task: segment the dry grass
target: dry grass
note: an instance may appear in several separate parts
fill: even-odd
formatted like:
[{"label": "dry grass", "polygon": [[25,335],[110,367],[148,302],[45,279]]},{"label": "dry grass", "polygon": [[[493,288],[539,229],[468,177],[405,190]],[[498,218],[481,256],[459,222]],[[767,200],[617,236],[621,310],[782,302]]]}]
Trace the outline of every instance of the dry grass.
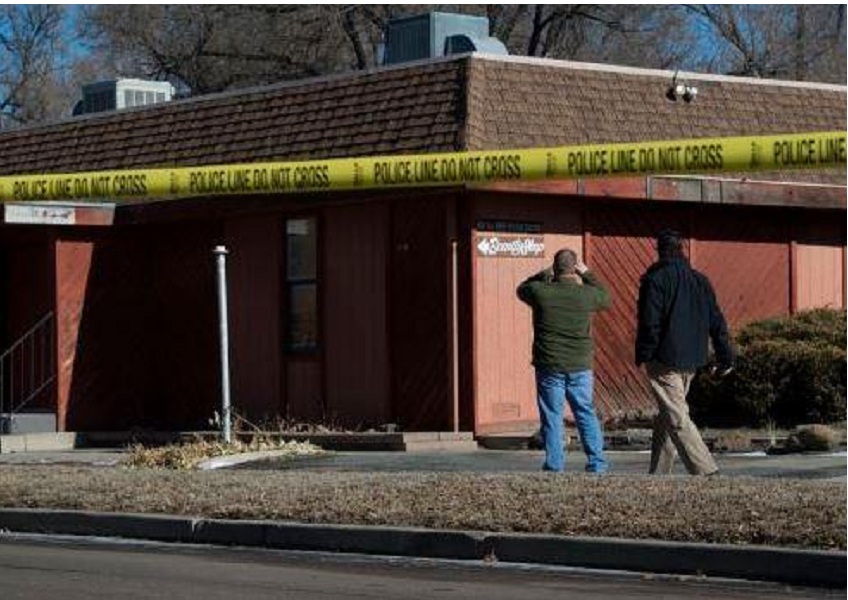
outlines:
[{"label": "dry grass", "polygon": [[737,543],[833,549],[846,549],[846,487],[844,482],[731,478],[654,478],[646,476],[608,476],[524,474],[434,473],[330,473],[291,471],[178,471],[143,469],[40,466],[0,466],[0,506],[178,514],[217,518],[270,519],[317,523],[416,526],[433,528],[528,532],[721,543]]},{"label": "dry grass", "polygon": [[753,449],[751,433],[748,431],[736,429],[721,432],[716,438],[713,447],[716,452],[747,452]]},{"label": "dry grass", "polygon": [[267,450],[281,451],[280,458],[315,455],[325,453],[322,449],[310,443],[293,441],[289,442],[271,440],[256,436],[248,443],[236,440],[229,444],[199,439],[188,443],[158,447],[132,446],[127,457],[122,461],[125,466],[133,468],[163,468],[183,470],[196,468],[199,463],[207,459],[222,456]]}]

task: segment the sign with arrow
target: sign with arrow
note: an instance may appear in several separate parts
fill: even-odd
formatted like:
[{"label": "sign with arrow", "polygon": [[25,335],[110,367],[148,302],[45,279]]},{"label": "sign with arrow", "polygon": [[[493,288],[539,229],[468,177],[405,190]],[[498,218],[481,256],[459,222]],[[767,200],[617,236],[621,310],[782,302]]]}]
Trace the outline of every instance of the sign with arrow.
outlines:
[{"label": "sign with arrow", "polygon": [[502,234],[498,235],[492,235],[478,236],[475,241],[475,245],[478,256],[490,258],[495,257],[522,258],[533,258],[544,257],[544,238],[540,236],[510,236]]}]

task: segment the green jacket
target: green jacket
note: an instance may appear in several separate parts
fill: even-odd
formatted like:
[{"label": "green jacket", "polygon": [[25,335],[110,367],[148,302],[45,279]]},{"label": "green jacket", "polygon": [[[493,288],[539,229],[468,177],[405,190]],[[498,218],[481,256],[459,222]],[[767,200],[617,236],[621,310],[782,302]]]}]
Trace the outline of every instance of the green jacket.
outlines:
[{"label": "green jacket", "polygon": [[591,329],[591,319],[594,312],[609,307],[611,300],[606,289],[589,270],[582,274],[583,285],[574,281],[554,281],[549,269],[536,274],[525,281],[517,289],[518,298],[532,307],[534,332],[533,353],[533,365],[538,368],[564,372],[574,372],[593,368],[593,343]]}]

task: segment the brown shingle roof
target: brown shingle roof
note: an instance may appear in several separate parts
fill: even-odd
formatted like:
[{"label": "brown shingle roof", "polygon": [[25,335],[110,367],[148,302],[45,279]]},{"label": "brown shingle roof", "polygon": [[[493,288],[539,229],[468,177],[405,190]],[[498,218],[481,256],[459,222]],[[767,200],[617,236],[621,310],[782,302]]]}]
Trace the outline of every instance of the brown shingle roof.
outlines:
[{"label": "brown shingle roof", "polygon": [[[846,88],[839,86],[687,74],[681,74],[680,79],[699,88],[694,102],[672,101],[665,96],[674,76],[671,72],[580,64],[536,59],[482,57],[469,63],[468,118],[466,140],[468,150],[501,149],[593,143],[627,142],[791,133],[846,129]],[[760,178],[844,184],[846,179],[844,169],[756,174]]]},{"label": "brown shingle roof", "polygon": [[107,169],[181,165],[195,165],[339,157],[398,152],[398,148],[417,153],[453,151],[462,148],[462,112],[464,108],[464,61],[443,61],[409,67],[321,79],[171,103],[140,109],[91,115],[47,126],[0,134],[0,174],[85,171]]},{"label": "brown shingle roof", "polygon": [[[686,81],[700,90],[694,103],[672,102],[664,95],[671,83],[671,73],[523,58],[471,55],[206,97],[148,108],[93,115],[53,125],[0,134],[0,174],[83,171],[105,169],[341,157],[363,155],[516,148],[598,142],[616,142],[783,133],[846,129],[846,92],[844,87],[686,74]],[[845,169],[779,173],[757,177],[845,184]]]}]

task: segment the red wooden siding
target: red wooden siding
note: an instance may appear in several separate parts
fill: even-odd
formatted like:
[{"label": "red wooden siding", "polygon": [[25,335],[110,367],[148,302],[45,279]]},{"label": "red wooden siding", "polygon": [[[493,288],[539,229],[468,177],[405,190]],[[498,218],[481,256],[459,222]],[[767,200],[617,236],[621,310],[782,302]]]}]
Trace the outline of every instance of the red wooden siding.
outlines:
[{"label": "red wooden siding", "polygon": [[48,234],[41,232],[37,235],[24,235],[6,228],[0,235],[0,275],[3,279],[0,286],[3,297],[0,301],[0,318],[4,319],[0,327],[0,352],[15,341],[54,307],[53,289],[54,265],[54,243]]},{"label": "red wooden siding", "polygon": [[[656,258],[654,242],[657,231],[672,226],[685,235],[691,263],[710,278],[732,330],[751,320],[822,305],[845,306],[845,211],[688,204],[473,191],[461,199],[443,191],[321,207],[319,211],[322,352],[307,356],[282,355],[283,213],[235,217],[223,223],[213,220],[63,231],[55,246],[50,235],[2,231],[7,291],[6,325],[12,334],[56,300],[59,424],[62,429],[205,428],[219,405],[218,336],[213,246],[224,241],[229,247],[233,384],[236,407],[255,419],[281,412],[300,421],[330,420],[350,426],[396,421],[406,430],[448,430],[452,425],[450,240],[456,235],[454,217],[460,220],[461,413],[464,426],[482,434],[537,426],[533,370],[530,364],[532,333],[530,310],[515,297],[515,288],[525,277],[550,264],[553,253],[561,247],[584,248],[586,262],[610,289],[614,305],[595,319],[597,405],[606,420],[654,412],[644,374],[632,364],[639,278]],[[539,223],[546,246],[544,259],[481,258],[473,245],[480,220]]]},{"label": "red wooden siding", "polygon": [[58,241],[56,251],[58,365],[59,369],[59,426],[74,430],[120,430],[142,425],[147,397],[146,380],[152,369],[148,345],[159,329],[151,324],[147,296],[152,275],[145,277],[141,238],[128,233],[120,240]]},{"label": "red wooden siding", "polygon": [[[533,333],[530,309],[516,298],[515,289],[527,277],[545,267],[545,258],[476,258],[475,298],[478,320],[475,334],[476,370],[482,376],[478,378],[476,392],[477,399],[476,412],[478,429],[492,429],[498,426],[536,419],[533,370],[530,364]],[[546,235],[546,245],[550,238]]]},{"label": "red wooden siding", "polygon": [[228,249],[228,280],[230,311],[230,324],[232,401],[234,409],[250,419],[258,420],[283,414],[283,394],[281,388],[281,299],[282,249],[283,241],[281,219],[274,216],[263,215],[230,221],[226,225],[226,237]]},{"label": "red wooden siding", "polygon": [[799,214],[794,216],[792,220],[794,235],[796,241],[793,268],[795,303],[795,310],[803,310],[820,307],[845,308],[845,262],[846,223],[844,213],[819,212],[811,214]]},{"label": "red wooden siding", "polygon": [[289,357],[285,364],[285,388],[287,412],[287,417],[297,422],[316,423],[321,422],[325,415],[322,396],[321,365],[320,360],[312,358]]},{"label": "red wooden siding", "polygon": [[167,423],[171,426],[206,427],[214,410],[220,411],[219,336],[213,248],[222,241],[218,223],[197,223],[193,227],[177,226],[163,227],[154,238],[157,250],[150,258],[149,268],[154,275],[150,300],[152,305],[150,321],[143,325],[149,337],[148,347],[154,355],[147,385],[148,393],[147,402],[152,404],[153,414],[146,414],[144,419],[154,423]]},{"label": "red wooden siding", "polygon": [[709,278],[713,285],[718,300],[729,326],[734,329],[752,320],[790,313],[790,246],[787,234],[787,212],[724,207],[720,210],[713,208],[696,211],[693,223],[696,240],[692,253],[692,265]]},{"label": "red wooden siding", "polygon": [[80,343],[80,323],[86,300],[87,285],[94,246],[93,242],[81,241],[57,241],[56,246],[56,293],[57,387],[57,428],[61,431],[68,429],[77,430],[75,421],[68,422],[68,413],[73,411],[74,390],[80,388],[80,381],[75,378],[81,362],[77,360],[77,349],[83,347]]},{"label": "red wooden siding", "polygon": [[595,368],[596,374],[595,393],[598,409],[605,419],[615,419],[627,416],[640,416],[652,409],[646,376],[634,363],[634,352],[639,282],[647,267],[656,260],[655,239],[657,232],[665,228],[674,228],[685,236],[688,228],[688,215],[685,209],[667,205],[658,206],[652,204],[620,205],[591,202],[587,203],[587,264],[607,286],[612,298],[611,309],[600,312],[594,323],[596,345]]},{"label": "red wooden siding", "polygon": [[845,273],[842,268],[843,262],[843,248],[831,246],[822,246],[798,244],[796,254],[796,260],[797,276],[796,281],[797,289],[796,310],[804,310],[821,307],[844,308],[843,293]]},{"label": "red wooden siding", "polygon": [[[212,248],[220,242],[215,224],[147,227],[143,230],[123,229],[107,241],[61,241],[57,246],[57,314],[59,369],[69,369],[60,381],[60,424],[63,410],[67,407],[67,429],[83,431],[143,428],[174,429],[206,428],[219,403],[218,334]],[[61,395],[62,385],[69,389],[65,397]]]},{"label": "red wooden siding", "polygon": [[538,419],[534,373],[531,360],[533,334],[531,312],[516,296],[516,288],[527,277],[548,266],[557,250],[568,247],[582,253],[581,204],[577,201],[562,198],[516,197],[511,198],[481,195],[475,198],[473,224],[481,220],[540,223],[543,227],[545,248],[544,258],[479,257],[473,243],[478,234],[475,228],[471,233],[472,244],[474,313],[474,368],[477,375],[475,390],[475,432],[491,432],[535,426]]},{"label": "red wooden siding", "polygon": [[350,426],[383,424],[390,420],[389,361],[387,330],[386,282],[389,210],[387,203],[369,203],[327,208],[324,213],[325,264],[323,277],[325,372],[328,416],[334,421]]},{"label": "red wooden siding", "polygon": [[[10,228],[0,228],[0,352],[5,351],[53,309],[55,300],[53,286],[55,268],[54,243],[48,231],[16,231]],[[28,408],[55,409],[55,386],[49,386],[28,402]],[[37,363],[34,368],[36,373],[46,373],[50,364],[55,363],[55,351],[50,349],[54,356],[47,356],[43,351],[39,354]],[[8,373],[10,369],[24,366],[20,361],[5,364],[6,374],[3,393],[5,398],[9,397],[12,380]],[[46,345],[49,340],[45,337],[41,341]]]},{"label": "red wooden siding", "polygon": [[404,430],[427,430],[444,431],[450,429],[452,413],[450,377],[451,368],[450,339],[449,261],[450,250],[447,226],[447,197],[443,194],[422,197],[400,198],[393,202],[391,211],[390,288],[390,315],[392,415]]}]

